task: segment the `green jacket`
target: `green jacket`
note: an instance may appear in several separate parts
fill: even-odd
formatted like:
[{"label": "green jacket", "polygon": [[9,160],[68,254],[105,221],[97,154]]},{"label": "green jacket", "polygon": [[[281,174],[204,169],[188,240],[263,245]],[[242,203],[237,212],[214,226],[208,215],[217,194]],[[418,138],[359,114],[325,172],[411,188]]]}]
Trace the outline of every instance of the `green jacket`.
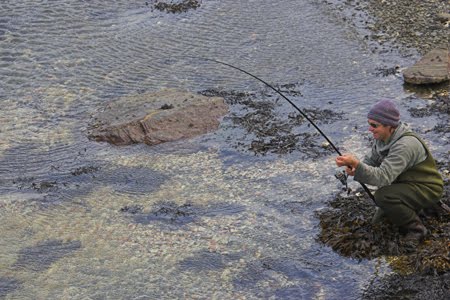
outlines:
[{"label": "green jacket", "polygon": [[[370,155],[368,155],[361,161],[356,169],[354,179],[360,182],[379,187],[389,185],[401,178],[408,178],[408,182],[423,183],[429,183],[429,181],[442,187],[443,183],[442,178],[436,169],[434,161],[431,154],[426,146],[418,136],[412,132],[409,126],[405,123],[401,123],[391,137],[386,143],[382,141],[375,141]],[[426,164],[430,172],[424,172],[423,167]],[[410,177],[412,171],[416,172]],[[399,181],[405,182],[404,179]]]}]

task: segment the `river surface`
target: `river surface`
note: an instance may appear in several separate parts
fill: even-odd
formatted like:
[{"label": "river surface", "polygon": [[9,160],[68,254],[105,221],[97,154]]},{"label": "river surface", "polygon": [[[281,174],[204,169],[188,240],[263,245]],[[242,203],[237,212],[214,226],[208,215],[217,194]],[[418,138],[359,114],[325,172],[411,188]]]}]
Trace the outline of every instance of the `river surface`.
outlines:
[{"label": "river surface", "polygon": [[363,155],[368,147],[365,113],[374,102],[386,96],[398,102],[404,119],[424,134],[437,158],[447,153],[444,137],[430,131],[439,121],[437,117],[412,118],[407,108],[425,106],[428,100],[412,98],[398,75],[382,76],[375,70],[380,68],[411,65],[418,56],[402,56],[394,52],[381,54],[371,50],[358,30],[348,25],[330,5],[308,0],[259,1],[204,0],[199,9],[173,15],[152,9],[152,2],[129,0],[104,1],[62,0],[2,0],[0,7],[0,298],[19,299],[359,299],[369,284],[392,271],[384,259],[358,261],[340,256],[316,240],[320,228],[316,212],[324,209],[341,187],[335,179],[334,154],[316,160],[300,153],[256,155],[244,148],[236,148],[231,121],[226,117],[217,132],[192,139],[153,147],[142,145],[119,147],[87,139],[87,129],[92,114],[119,97],[171,87],[197,92],[209,89],[229,91],[258,92],[265,89],[259,81],[229,68],[191,57],[208,57],[236,65],[274,84],[295,84],[303,95],[292,98],[301,108],[320,108],[344,113],[345,118],[319,126],[342,149]]}]

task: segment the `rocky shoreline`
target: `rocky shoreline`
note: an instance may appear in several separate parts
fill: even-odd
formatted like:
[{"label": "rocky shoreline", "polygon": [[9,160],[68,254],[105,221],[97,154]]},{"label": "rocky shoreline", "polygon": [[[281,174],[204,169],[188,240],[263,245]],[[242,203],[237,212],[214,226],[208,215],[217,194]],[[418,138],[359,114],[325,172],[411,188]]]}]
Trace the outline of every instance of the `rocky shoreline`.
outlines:
[{"label": "rocky shoreline", "polygon": [[[364,37],[369,41],[374,41],[382,47],[384,44],[389,43],[389,47],[394,47],[401,50],[403,48],[414,48],[422,55],[435,48],[443,47],[448,48],[448,35],[447,33],[450,21],[447,1],[437,0],[371,0],[367,1],[351,0],[323,0],[328,4],[333,6],[339,11],[348,11],[343,18],[358,27],[369,31],[368,35]],[[375,49],[373,50],[384,51],[381,49]]]},{"label": "rocky shoreline", "polygon": [[[374,17],[375,22],[370,29],[374,32],[374,36],[379,35],[384,36],[393,41],[400,46],[409,47],[417,49],[422,55],[437,47],[448,47],[448,37],[447,32],[450,19],[446,19],[443,14],[448,13],[448,2],[440,0],[410,1],[412,0],[369,0],[365,8],[370,15]],[[358,1],[348,1],[353,2],[358,6],[362,4]],[[379,41],[383,44],[383,39]]]},{"label": "rocky shoreline", "polygon": [[[444,213],[437,217],[421,216],[432,233],[423,244],[408,249],[408,245],[401,244],[401,236],[397,236],[388,223],[376,228],[366,221],[373,215],[373,206],[369,205],[364,193],[360,191],[346,196],[338,195],[330,203],[330,208],[325,212],[318,214],[322,229],[318,239],[342,255],[361,259],[377,257],[384,253],[395,271],[392,275],[378,279],[368,286],[362,295],[362,299],[444,299],[450,292],[450,254],[448,246],[450,242],[450,216]],[[409,0],[371,0],[367,1],[349,0],[324,0],[327,4],[332,6],[342,13],[343,19],[363,31],[369,47],[373,53],[389,55],[393,48],[406,57],[411,56],[415,51],[421,55],[425,55],[435,48],[448,49],[448,29],[450,22],[448,1],[430,0],[423,1]],[[445,120],[450,113],[449,84],[435,86],[427,86],[434,104],[425,108],[427,116],[434,114]],[[442,199],[444,203],[450,204],[450,190],[449,162],[439,162],[439,169],[444,178],[445,192]],[[450,132],[448,125],[433,130],[443,133]],[[361,195],[364,200],[357,201]]]}]

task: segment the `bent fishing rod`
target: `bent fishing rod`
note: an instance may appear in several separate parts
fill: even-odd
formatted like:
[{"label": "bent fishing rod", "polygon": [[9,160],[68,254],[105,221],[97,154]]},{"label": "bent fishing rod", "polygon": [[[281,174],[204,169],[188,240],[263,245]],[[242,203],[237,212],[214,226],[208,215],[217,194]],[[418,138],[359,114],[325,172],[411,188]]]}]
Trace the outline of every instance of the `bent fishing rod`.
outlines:
[{"label": "bent fishing rod", "polygon": [[[192,57],[195,58],[213,62],[227,66],[242,72],[252,77],[261,82],[274,91],[278,94],[289,103],[318,131],[335,151],[338,155],[343,156],[339,150],[333,143],[318,126],[314,123],[312,119],[309,118],[307,114],[306,114],[294,103],[289,99],[279,90],[274,87],[270,84],[255,75],[251,74],[251,73],[240,68],[232,65],[228,63],[213,59],[201,57]],[[374,196],[369,189],[365,184],[360,182],[360,184],[372,200],[375,202]],[[337,176],[336,177],[343,183],[345,183],[343,179]]]}]

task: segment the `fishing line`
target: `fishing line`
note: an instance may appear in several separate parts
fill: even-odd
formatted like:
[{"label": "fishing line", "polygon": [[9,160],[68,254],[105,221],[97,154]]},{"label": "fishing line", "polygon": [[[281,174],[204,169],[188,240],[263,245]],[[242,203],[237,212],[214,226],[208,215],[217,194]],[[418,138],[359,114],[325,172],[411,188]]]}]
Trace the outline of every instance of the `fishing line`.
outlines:
[{"label": "fishing line", "polygon": [[[313,121],[313,120],[308,117],[308,115],[303,112],[300,108],[277,89],[262,79],[254,75],[249,72],[225,62],[213,59],[201,57],[191,57],[194,58],[209,61],[224,65],[232,68],[242,72],[252,77],[261,82],[274,91],[278,94],[289,103],[318,131],[335,151],[338,155],[343,156],[339,150],[333,143],[325,134]],[[364,183],[360,183],[363,188],[375,203],[374,197],[368,187]],[[347,178],[344,173],[345,178],[341,175],[335,175],[342,183],[346,185],[346,180]]]}]

